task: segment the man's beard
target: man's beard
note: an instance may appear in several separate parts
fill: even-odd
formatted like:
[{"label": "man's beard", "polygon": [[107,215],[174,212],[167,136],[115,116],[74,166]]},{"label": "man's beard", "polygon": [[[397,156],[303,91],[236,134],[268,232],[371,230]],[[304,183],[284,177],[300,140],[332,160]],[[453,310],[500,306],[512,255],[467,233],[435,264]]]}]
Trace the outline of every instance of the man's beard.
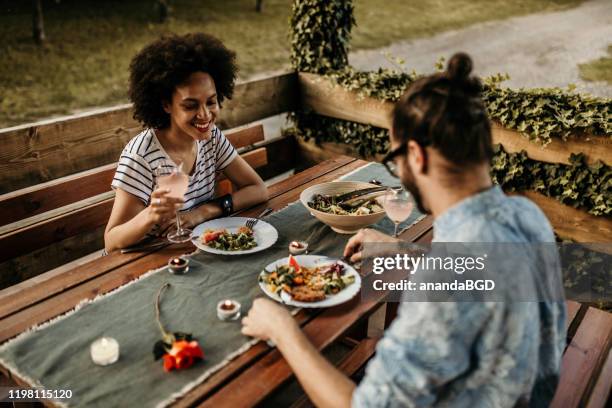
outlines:
[{"label": "man's beard", "polygon": [[405,173],[404,171],[404,176],[401,181],[405,189],[410,192],[413,197],[418,210],[424,214],[432,214],[429,210],[425,208],[423,202],[422,195],[414,179],[414,177],[409,167]]}]

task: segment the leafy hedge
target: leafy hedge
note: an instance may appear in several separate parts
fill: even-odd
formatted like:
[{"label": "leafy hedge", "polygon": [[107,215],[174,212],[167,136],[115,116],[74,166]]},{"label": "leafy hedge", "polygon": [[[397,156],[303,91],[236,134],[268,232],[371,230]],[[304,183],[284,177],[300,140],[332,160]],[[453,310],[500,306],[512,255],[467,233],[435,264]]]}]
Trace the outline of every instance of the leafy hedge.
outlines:
[{"label": "leafy hedge", "polygon": [[555,198],[562,203],[577,208],[583,208],[589,213],[595,215],[612,215],[612,168],[599,162],[591,166],[587,165],[583,154],[571,154],[568,165],[547,163],[529,159],[525,152],[515,153],[506,153],[501,146],[497,144],[496,153],[492,162],[492,177],[493,181],[503,186],[505,191],[520,191],[529,190],[539,192],[547,196]]},{"label": "leafy hedge", "polygon": [[[348,65],[350,33],[354,22],[352,0],[295,0],[292,20],[292,63],[295,70],[325,75],[344,87],[361,95],[388,101],[397,101],[408,85],[419,76],[415,73],[386,69],[367,72],[358,71]],[[514,90],[501,87],[504,76],[497,75],[484,80],[483,97],[490,117],[498,121],[507,128],[514,129],[526,135],[532,141],[546,146],[553,137],[564,139],[571,133],[598,135],[612,137],[612,99],[597,98],[559,89],[524,89]],[[544,163],[528,159],[525,153],[509,154],[499,147],[492,166],[492,178],[506,190],[535,190],[574,207],[584,209],[593,215],[610,215],[612,211],[612,167],[602,163],[588,166],[581,155],[571,155],[569,165]],[[362,124],[318,116],[307,112],[298,112],[291,115],[296,127],[291,131],[307,139],[313,138],[318,142],[338,142],[352,146],[363,157],[387,152],[388,146],[388,132],[384,129]]]}]

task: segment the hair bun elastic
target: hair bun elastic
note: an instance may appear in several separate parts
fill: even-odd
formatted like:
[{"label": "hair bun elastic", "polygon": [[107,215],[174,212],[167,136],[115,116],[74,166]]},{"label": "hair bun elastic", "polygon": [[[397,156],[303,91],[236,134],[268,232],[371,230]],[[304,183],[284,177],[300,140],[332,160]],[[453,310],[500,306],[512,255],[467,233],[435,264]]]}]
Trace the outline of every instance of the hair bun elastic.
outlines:
[{"label": "hair bun elastic", "polygon": [[473,65],[472,60],[466,53],[461,52],[453,55],[448,63],[447,70],[447,77],[452,81],[463,81],[467,79],[472,70]]}]

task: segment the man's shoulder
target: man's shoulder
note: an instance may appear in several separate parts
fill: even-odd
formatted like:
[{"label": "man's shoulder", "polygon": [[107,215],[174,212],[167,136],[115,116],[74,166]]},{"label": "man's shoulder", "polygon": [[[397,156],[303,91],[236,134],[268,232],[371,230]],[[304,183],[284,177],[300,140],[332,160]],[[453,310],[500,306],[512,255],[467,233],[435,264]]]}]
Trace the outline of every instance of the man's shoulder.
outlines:
[{"label": "man's shoulder", "polygon": [[507,197],[495,207],[487,208],[485,212],[471,217],[467,217],[451,231],[444,231],[435,236],[435,241],[446,242],[554,242],[554,233],[548,220],[540,208],[527,198],[515,196]]}]

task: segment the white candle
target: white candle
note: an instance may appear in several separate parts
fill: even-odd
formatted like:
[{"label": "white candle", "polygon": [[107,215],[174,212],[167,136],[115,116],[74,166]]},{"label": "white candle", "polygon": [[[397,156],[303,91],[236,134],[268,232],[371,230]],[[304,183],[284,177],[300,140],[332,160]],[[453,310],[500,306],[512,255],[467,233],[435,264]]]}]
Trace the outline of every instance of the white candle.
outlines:
[{"label": "white candle", "polygon": [[109,337],[103,337],[96,340],[91,344],[90,351],[92,360],[95,364],[103,366],[109,365],[114,363],[118,360],[119,356],[119,345],[117,341],[113,338]]},{"label": "white candle", "polygon": [[217,306],[217,315],[220,320],[237,320],[240,316],[240,312],[241,306],[239,302],[232,300],[228,299],[219,302]]}]

